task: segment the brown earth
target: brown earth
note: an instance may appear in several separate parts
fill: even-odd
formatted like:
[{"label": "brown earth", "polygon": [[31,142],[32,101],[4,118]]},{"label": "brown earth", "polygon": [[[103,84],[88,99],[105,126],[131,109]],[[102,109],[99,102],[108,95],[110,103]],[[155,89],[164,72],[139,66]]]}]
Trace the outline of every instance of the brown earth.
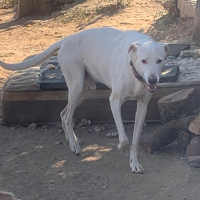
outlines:
[{"label": "brown earth", "polygon": [[[75,130],[79,138],[84,139],[82,145],[82,154],[79,156],[75,156],[70,151],[65,139],[64,134],[61,130],[60,125],[41,127],[32,130],[22,127],[7,127],[2,124],[0,128],[0,189],[12,192],[18,197],[23,200],[45,200],[56,199],[65,200],[114,199],[119,200],[123,199],[138,200],[148,199],[153,200],[163,200],[167,199],[176,200],[188,199],[193,200],[199,199],[200,194],[199,185],[200,180],[199,169],[191,169],[188,165],[184,156],[175,144],[170,145],[159,152],[155,154],[149,154],[141,151],[139,159],[145,170],[145,174],[137,175],[130,172],[127,154],[127,149],[123,152],[119,151],[116,146],[118,142],[117,138],[108,139],[105,135],[107,132],[113,130],[113,126],[104,124],[107,130],[99,133],[92,132],[88,132],[87,129],[93,129],[93,127],[86,127],[86,130],[78,129]],[[145,32],[152,36],[156,41],[170,41],[191,38],[193,18],[185,21],[170,16],[161,4],[164,1],[152,0],[135,0],[125,5],[120,4],[113,0],[107,1],[77,0],[75,4],[66,6],[64,11],[52,13],[52,16],[36,16],[28,17],[18,20],[14,20],[15,13],[15,9],[11,8],[7,9],[0,8],[0,59],[9,62],[18,62],[31,55],[37,54],[55,42],[64,37],[85,29],[106,26],[110,26],[124,30],[133,29]],[[0,88],[2,88],[3,84],[11,72],[0,68]],[[133,125],[126,125],[127,133],[131,140]],[[70,15],[63,17],[62,13],[70,13],[77,21],[71,21]],[[150,131],[151,125],[143,129],[147,134]],[[84,14],[86,9],[89,14]]]}]

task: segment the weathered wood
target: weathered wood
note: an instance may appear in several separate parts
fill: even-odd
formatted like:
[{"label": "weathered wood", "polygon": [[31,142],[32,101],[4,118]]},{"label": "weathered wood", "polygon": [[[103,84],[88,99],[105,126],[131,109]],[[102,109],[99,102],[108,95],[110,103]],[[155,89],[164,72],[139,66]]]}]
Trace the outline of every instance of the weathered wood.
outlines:
[{"label": "weathered wood", "polygon": [[20,18],[24,16],[35,14],[50,14],[51,12],[51,0],[18,0],[18,6],[17,17]]},{"label": "weathered wood", "polygon": [[197,0],[196,9],[196,11],[194,23],[194,39],[198,41],[199,43],[200,41],[200,0]]},{"label": "weathered wood", "polygon": [[191,89],[186,89],[173,93],[162,98],[158,101],[158,106],[160,114],[161,119],[161,123],[164,124],[172,120],[180,118],[186,116],[192,115],[194,110],[199,107],[198,106],[197,94],[194,88],[189,88]]},{"label": "weathered wood", "polygon": [[195,115],[191,115],[193,116],[190,116],[171,121],[168,123],[161,126],[155,130],[148,134],[145,134],[141,136],[140,141],[140,146],[146,151],[152,153],[152,152],[160,150],[160,148],[161,148],[169,144],[178,138],[178,133],[181,131],[187,131],[189,124],[195,117]]}]

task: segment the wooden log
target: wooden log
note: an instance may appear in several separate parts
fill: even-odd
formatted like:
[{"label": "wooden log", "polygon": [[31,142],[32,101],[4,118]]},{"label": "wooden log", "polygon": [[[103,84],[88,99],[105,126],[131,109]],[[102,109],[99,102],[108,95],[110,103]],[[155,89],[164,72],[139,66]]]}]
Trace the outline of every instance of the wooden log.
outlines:
[{"label": "wooden log", "polygon": [[171,121],[168,123],[161,126],[155,130],[150,133],[146,134],[142,134],[140,140],[140,146],[146,151],[152,153],[155,151],[157,151],[161,148],[169,144],[178,138],[178,135],[180,131],[187,131],[189,126],[190,122],[195,119],[196,116],[194,115],[186,117],[182,118],[181,118]]},{"label": "wooden log", "polygon": [[21,18],[21,17],[30,15],[35,14],[50,14],[51,12],[51,0],[18,0],[17,14],[17,18]]},{"label": "wooden log", "polygon": [[169,121],[183,117],[193,115],[193,111],[199,107],[198,105],[197,94],[194,88],[189,88],[191,89],[184,89],[166,96],[162,98],[158,101],[158,105],[161,121],[162,124],[168,123]]}]

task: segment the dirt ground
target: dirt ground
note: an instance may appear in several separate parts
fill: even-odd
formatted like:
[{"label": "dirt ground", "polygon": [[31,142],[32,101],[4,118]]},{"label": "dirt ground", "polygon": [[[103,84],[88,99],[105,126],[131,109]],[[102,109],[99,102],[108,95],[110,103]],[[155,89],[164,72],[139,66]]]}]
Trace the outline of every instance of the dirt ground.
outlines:
[{"label": "dirt ground", "polygon": [[[129,169],[128,148],[123,151],[117,150],[118,138],[109,139],[104,135],[115,128],[113,124],[103,124],[106,130],[98,133],[91,131],[95,125],[88,127],[84,130],[80,128],[75,130],[79,138],[83,140],[81,145],[82,151],[81,156],[76,156],[71,153],[61,128],[60,124],[49,126],[38,127],[33,130],[23,127],[6,127],[1,121],[0,130],[0,189],[12,192],[20,199],[25,200],[49,200],[53,199],[68,200],[105,200],[109,199],[124,200],[141,200],[145,199],[154,200],[185,200],[183,199],[195,200],[199,199],[200,193],[199,187],[200,177],[199,175],[200,169],[193,169],[188,165],[185,157],[178,148],[175,143],[165,148],[154,154],[149,154],[141,150],[139,160],[145,170],[145,174],[132,174]],[[56,41],[64,37],[83,30],[96,27],[110,26],[125,30],[133,29],[144,32],[152,36],[156,41],[172,41],[182,39],[190,39],[192,34],[192,27],[193,19],[183,20],[171,18],[161,4],[164,1],[150,0],[136,0],[124,5],[118,4],[114,1],[77,0],[75,4],[66,6],[62,12],[55,12],[50,16],[38,16],[26,17],[19,20],[15,20],[16,10],[12,8],[6,9],[0,7],[0,59],[9,62],[18,62],[31,55],[37,54]],[[11,72],[0,68],[0,91],[4,83]],[[76,14],[75,8],[80,8],[91,12],[91,10],[98,10],[98,14],[90,15],[91,14],[84,15],[81,19],[81,13]],[[71,12],[76,17],[77,21],[70,21],[70,16],[66,19],[62,14]],[[126,126],[127,134],[131,141],[133,128],[132,124]],[[152,125],[143,128],[144,134],[148,134]]]}]

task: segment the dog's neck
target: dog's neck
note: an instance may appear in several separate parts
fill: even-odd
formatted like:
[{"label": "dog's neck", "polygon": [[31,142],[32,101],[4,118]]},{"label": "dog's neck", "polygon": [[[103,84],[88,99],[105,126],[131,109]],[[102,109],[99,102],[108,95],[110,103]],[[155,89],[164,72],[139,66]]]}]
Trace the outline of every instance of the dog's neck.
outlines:
[{"label": "dog's neck", "polygon": [[132,67],[134,76],[141,82],[145,82],[144,78],[140,75],[139,74],[135,68],[133,63],[131,59],[130,63],[131,67]]}]

